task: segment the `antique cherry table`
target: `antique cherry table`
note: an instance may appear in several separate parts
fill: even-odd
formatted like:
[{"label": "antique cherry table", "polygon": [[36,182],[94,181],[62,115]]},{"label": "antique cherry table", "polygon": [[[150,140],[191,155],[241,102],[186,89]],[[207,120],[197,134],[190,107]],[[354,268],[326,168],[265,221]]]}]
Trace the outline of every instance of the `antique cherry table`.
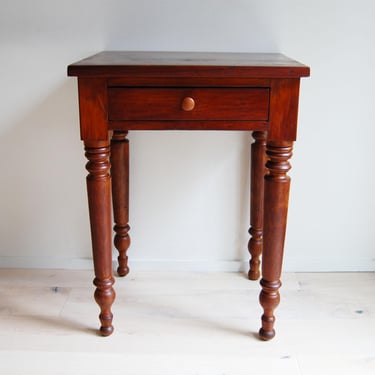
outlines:
[{"label": "antique cherry table", "polygon": [[78,77],[78,88],[81,138],[84,142],[88,173],[87,186],[96,290],[95,299],[100,307],[101,335],[107,336],[113,333],[111,306],[115,299],[114,282],[112,271],[112,205],[114,220],[114,245],[119,250],[117,275],[124,276],[129,272],[127,250],[130,244],[129,229],[129,143],[127,137],[128,131],[139,130],[218,130],[253,131],[254,142],[251,147],[251,178],[250,239],[248,247],[251,257],[248,278],[254,281],[260,277],[260,258],[262,254],[262,272],[260,302],[264,310],[259,337],[268,340],[274,338],[274,310],[280,301],[279,290],[287,216],[290,179],[287,173],[291,167],[289,161],[296,136],[300,78],[309,75],[309,67],[279,54],[226,53],[141,52],[105,51],[68,66],[68,75]]}]

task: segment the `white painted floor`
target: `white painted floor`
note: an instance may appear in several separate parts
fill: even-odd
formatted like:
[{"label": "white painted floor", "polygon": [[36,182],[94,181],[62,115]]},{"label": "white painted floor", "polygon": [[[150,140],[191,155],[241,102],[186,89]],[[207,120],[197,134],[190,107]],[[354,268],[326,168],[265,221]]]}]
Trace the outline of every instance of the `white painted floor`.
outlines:
[{"label": "white painted floor", "polygon": [[362,375],[375,374],[375,273],[342,273],[284,274],[282,280],[281,303],[277,311],[276,338],[269,342],[258,341],[256,334],[260,325],[261,308],[258,303],[259,284],[248,280],[240,273],[181,273],[133,272],[124,279],[116,278],[117,297],[113,307],[115,331],[112,336],[105,338],[96,335],[98,308],[93,299],[92,271],[36,270],[2,270],[0,272],[0,375],[54,374],[95,375],[109,374],[184,375],[301,374],[305,375],[344,374]]}]

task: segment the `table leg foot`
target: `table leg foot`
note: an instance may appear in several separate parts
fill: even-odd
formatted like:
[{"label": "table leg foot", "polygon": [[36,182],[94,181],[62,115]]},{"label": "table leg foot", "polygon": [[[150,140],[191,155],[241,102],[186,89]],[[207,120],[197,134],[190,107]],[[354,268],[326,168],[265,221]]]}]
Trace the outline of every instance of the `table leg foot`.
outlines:
[{"label": "table leg foot", "polygon": [[114,229],[116,233],[114,240],[114,244],[119,253],[117,258],[118,262],[117,274],[122,277],[126,276],[129,272],[128,261],[127,250],[130,245],[130,236],[127,234],[130,229],[129,225],[121,226],[115,224]]},{"label": "table leg foot", "polygon": [[101,336],[107,336],[111,335],[114,329],[112,323],[113,315],[111,311],[111,306],[114,301],[115,297],[115,293],[113,288],[114,280],[115,279],[111,278],[106,280],[100,280],[97,278],[94,279],[94,285],[97,287],[94,294],[95,299],[101,310],[99,317],[101,323],[100,332]]},{"label": "table leg foot", "polygon": [[268,341],[274,338],[275,336],[275,330],[273,329],[270,331],[265,331],[262,327],[259,331],[259,338],[264,341]]},{"label": "table leg foot", "polygon": [[280,301],[280,296],[278,290],[281,285],[281,281],[271,282],[267,281],[263,279],[260,282],[262,289],[259,299],[262,306],[264,310],[264,313],[261,318],[262,322],[262,327],[259,332],[259,335],[262,340],[268,340],[272,339],[275,335],[274,325],[275,321],[274,311],[278,305]]}]

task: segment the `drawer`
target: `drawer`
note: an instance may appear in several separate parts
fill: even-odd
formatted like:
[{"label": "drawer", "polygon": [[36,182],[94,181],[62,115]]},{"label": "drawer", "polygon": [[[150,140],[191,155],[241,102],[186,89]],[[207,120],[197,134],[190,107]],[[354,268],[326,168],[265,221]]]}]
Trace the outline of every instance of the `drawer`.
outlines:
[{"label": "drawer", "polygon": [[168,121],[189,120],[211,120],[216,121],[221,120],[244,121],[267,121],[269,112],[269,88],[263,88],[141,88],[117,88],[113,87],[108,89],[108,116],[110,121],[153,121],[164,120]]}]

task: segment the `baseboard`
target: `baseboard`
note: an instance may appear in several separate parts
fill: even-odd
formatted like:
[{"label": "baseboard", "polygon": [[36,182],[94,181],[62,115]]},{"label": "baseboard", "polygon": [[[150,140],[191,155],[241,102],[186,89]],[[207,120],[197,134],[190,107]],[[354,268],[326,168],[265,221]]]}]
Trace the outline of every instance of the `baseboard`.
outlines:
[{"label": "baseboard", "polygon": [[93,269],[92,258],[78,258],[56,257],[13,257],[7,256],[5,257],[0,257],[0,267],[4,268],[45,269],[70,269],[74,270],[79,269]]},{"label": "baseboard", "polygon": [[[149,271],[173,271],[208,272],[247,272],[248,264],[247,260],[224,261],[218,260],[213,261],[207,260],[172,260],[158,259],[129,259],[129,265],[132,270]],[[321,259],[297,259],[289,258],[284,261],[283,272],[375,272],[375,259],[357,259],[356,262],[338,262],[337,259],[324,259],[324,263]],[[92,259],[88,258],[41,257],[0,257],[0,268],[18,268],[51,269],[93,269]],[[116,268],[116,261],[114,258],[114,268]]]},{"label": "baseboard", "polygon": [[247,271],[248,266],[248,262],[242,261],[222,261],[218,260],[214,261],[204,260],[160,260],[158,259],[148,260],[137,259],[129,262],[131,267],[134,269],[148,271],[146,270],[169,271],[180,271],[203,272],[242,272]]},{"label": "baseboard", "polygon": [[[234,261],[208,261],[172,260],[150,259],[146,260],[140,259],[133,259],[128,261],[131,269],[143,271],[172,271],[227,272],[241,272],[246,270],[248,266],[248,262]],[[51,269],[93,269],[93,263],[91,258],[75,258],[53,257],[0,257],[0,268]],[[116,269],[116,259],[113,259],[114,267]]]},{"label": "baseboard", "polygon": [[366,258],[348,259],[326,258],[323,259],[319,258],[288,258],[284,259],[284,263],[283,270],[286,272],[375,272],[375,258]]}]

